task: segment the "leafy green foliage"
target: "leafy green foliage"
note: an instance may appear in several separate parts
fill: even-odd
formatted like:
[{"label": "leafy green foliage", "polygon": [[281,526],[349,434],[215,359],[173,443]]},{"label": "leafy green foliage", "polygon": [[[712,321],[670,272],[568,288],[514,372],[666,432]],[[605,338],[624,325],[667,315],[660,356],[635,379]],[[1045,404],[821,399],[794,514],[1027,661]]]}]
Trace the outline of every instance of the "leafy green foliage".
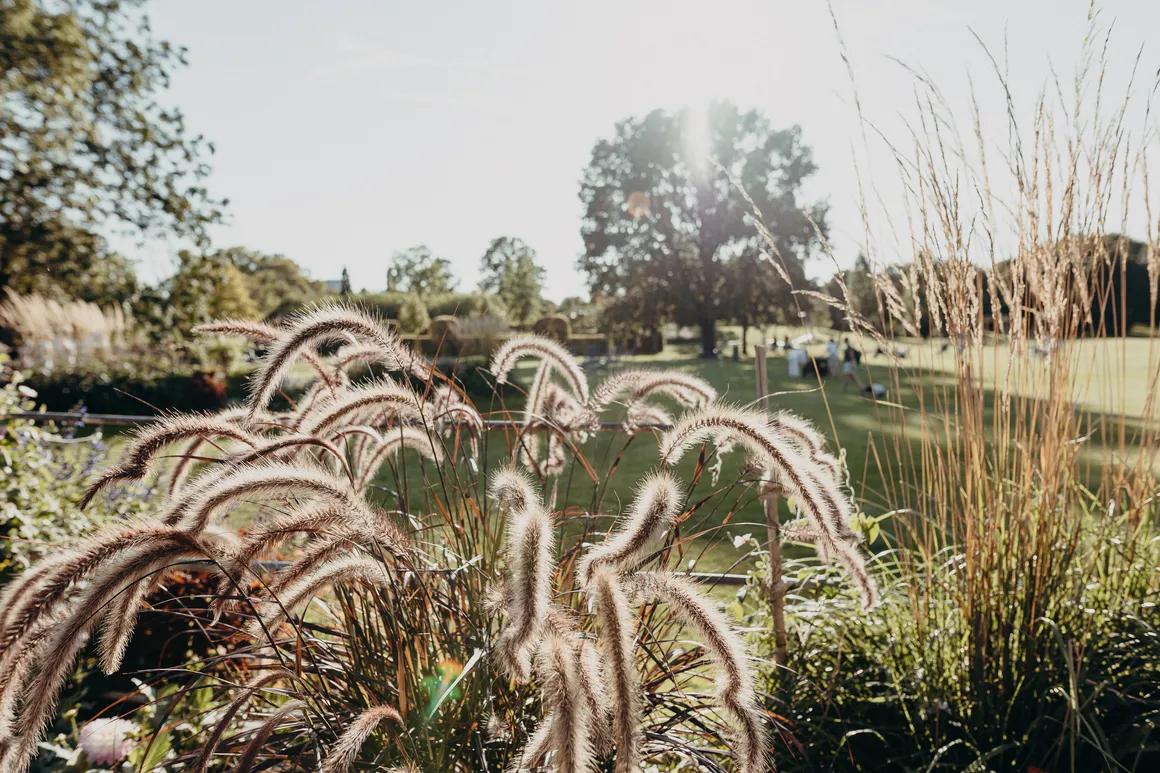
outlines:
[{"label": "leafy green foliage", "polygon": [[255,303],[250,295],[250,286],[245,277],[232,260],[222,253],[202,255],[184,251],[179,254],[179,265],[175,274],[167,281],[168,305],[174,316],[174,322],[185,331],[200,323],[219,318],[252,318],[256,313]]},{"label": "leafy green foliage", "polygon": [[[245,276],[248,293],[259,316],[265,319],[278,318],[320,300],[325,294],[322,284],[309,278],[295,261],[283,255],[268,255],[238,246],[214,252],[215,258],[222,259],[234,265]],[[345,294],[349,294],[349,279],[344,270],[346,285]]]},{"label": "leafy green foliage", "polygon": [[112,254],[97,231],[108,226],[127,226],[141,233],[161,232],[203,240],[206,226],[220,219],[222,203],[211,198],[199,182],[209,171],[203,157],[210,148],[200,137],[189,137],[181,112],[157,101],[175,68],[185,63],[183,50],[153,38],[138,0],[78,0],[64,4],[39,0],[11,0],[0,5],[0,160],[0,284],[24,292],[41,291],[46,280],[60,285],[69,296],[100,302],[124,299],[133,282],[123,259]]},{"label": "leafy green foliage", "polygon": [[[76,437],[50,426],[39,426],[29,421],[5,420],[0,428],[0,578],[26,567],[32,561],[46,554],[53,544],[66,542],[111,520],[141,515],[151,503],[151,489],[127,491],[99,502],[86,511],[78,511],[76,505],[88,483],[106,462],[106,447],[100,435]],[[35,409],[36,392],[27,386],[18,372],[0,388],[0,417],[13,412],[28,411]]]},{"label": "leafy green foliage", "polygon": [[[1144,770],[1155,753],[1160,713],[1160,595],[1155,570],[1160,554],[1150,526],[1133,535],[1128,517],[1108,519],[1094,502],[1082,534],[1082,554],[1036,602],[1035,619],[1027,621],[1029,635],[1007,631],[1020,646],[1009,663],[992,663],[984,673],[967,667],[982,636],[959,577],[947,569],[961,564],[964,556],[950,552],[926,559],[918,550],[901,550],[878,558],[888,592],[876,612],[866,616],[850,598],[836,592],[829,573],[812,561],[791,561],[786,575],[791,585],[787,606],[795,636],[786,670],[767,674],[775,710],[784,715],[799,754],[781,760],[781,770]],[[749,604],[762,651],[771,652],[774,644],[764,619],[765,564],[751,578]],[[994,592],[1013,597],[1019,590],[998,585]],[[996,678],[1009,667],[1011,679]]]},{"label": "leafy green foliage", "polygon": [[447,259],[436,256],[424,245],[417,245],[393,254],[387,273],[387,286],[388,292],[414,293],[424,297],[436,294],[447,293],[454,289],[456,282]]},{"label": "leafy green foliage", "polygon": [[418,295],[413,293],[407,295],[399,308],[397,316],[399,328],[405,333],[420,333],[428,328],[430,321],[426,307]]},{"label": "leafy green foliage", "polygon": [[521,239],[505,236],[493,240],[483,255],[480,266],[481,272],[480,289],[498,295],[507,308],[510,321],[517,325],[529,325],[540,313],[544,269],[536,263],[536,252]]}]

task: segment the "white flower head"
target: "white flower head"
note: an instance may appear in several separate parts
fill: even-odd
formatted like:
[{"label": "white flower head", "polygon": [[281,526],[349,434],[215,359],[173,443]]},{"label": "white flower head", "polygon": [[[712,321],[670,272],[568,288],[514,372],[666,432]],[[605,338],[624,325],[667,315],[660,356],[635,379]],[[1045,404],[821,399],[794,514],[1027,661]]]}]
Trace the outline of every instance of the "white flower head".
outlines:
[{"label": "white flower head", "polygon": [[90,763],[107,766],[116,764],[125,760],[134,747],[134,736],[138,729],[136,724],[128,720],[117,718],[97,718],[86,723],[81,729],[79,735],[79,745]]}]

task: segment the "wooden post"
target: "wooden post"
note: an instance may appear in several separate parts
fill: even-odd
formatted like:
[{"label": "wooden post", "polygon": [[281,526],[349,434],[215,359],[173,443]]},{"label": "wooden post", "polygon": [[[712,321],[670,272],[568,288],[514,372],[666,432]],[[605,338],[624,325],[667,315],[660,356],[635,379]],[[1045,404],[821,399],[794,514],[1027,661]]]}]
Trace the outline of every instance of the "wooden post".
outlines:
[{"label": "wooden post", "polygon": [[[785,586],[782,573],[782,557],[779,516],[779,497],[775,490],[769,489],[762,492],[761,499],[766,520],[770,569],[770,608],[774,633],[774,661],[777,666],[785,666],[787,659],[787,639],[784,609]],[[755,347],[756,382],[757,396],[762,410],[769,411],[768,398],[767,348],[764,342]]]}]

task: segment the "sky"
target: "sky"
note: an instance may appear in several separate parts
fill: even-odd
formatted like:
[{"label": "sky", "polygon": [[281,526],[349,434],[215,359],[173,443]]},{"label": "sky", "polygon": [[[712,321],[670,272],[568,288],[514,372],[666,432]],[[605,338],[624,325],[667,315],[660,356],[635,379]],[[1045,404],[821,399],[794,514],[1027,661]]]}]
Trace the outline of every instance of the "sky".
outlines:
[{"label": "sky", "polygon": [[[574,269],[581,248],[579,179],[597,139],[610,135],[617,120],[659,108],[699,107],[720,98],[763,111],[775,126],[800,125],[820,169],[806,188],[806,199],[829,201],[832,250],[839,265],[850,265],[864,242],[856,164],[869,178],[894,176],[858,128],[849,79],[827,5],[813,0],[681,2],[674,0],[554,2],[391,1],[156,0],[148,5],[156,35],[188,48],[189,66],[176,73],[165,101],[184,110],[189,128],[215,143],[210,191],[230,199],[228,222],[211,232],[215,246],[240,246],[293,257],[316,279],[335,279],[348,267],[355,289],[382,290],[391,253],[421,242],[451,261],[464,290],[477,285],[479,259],[492,237],[519,236],[535,248],[547,270],[545,295],[553,299],[585,294],[584,276]],[[1011,86],[1017,98],[1032,101],[1052,72],[1074,68],[1088,18],[1083,0],[833,0],[864,114],[891,137],[900,137],[914,109],[914,79],[899,62],[929,75],[953,106],[966,106],[969,72],[979,89],[998,96],[986,57],[971,31],[1000,51],[1007,40]],[[1110,72],[1125,80],[1140,45],[1160,27],[1160,1],[1104,2],[1100,21],[1114,25]],[[121,248],[137,258],[143,276],[154,280],[171,273],[178,244],[155,241]],[[824,258],[809,271],[819,277],[833,272],[833,262]],[[1154,73],[1160,51],[1144,49],[1144,60]]]}]

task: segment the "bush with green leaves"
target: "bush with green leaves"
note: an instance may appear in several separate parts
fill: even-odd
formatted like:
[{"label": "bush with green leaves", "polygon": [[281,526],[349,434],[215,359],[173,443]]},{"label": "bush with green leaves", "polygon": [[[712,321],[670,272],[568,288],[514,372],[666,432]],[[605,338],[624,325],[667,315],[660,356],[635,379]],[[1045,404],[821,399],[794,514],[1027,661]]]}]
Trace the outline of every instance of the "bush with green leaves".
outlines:
[{"label": "bush with green leaves", "polygon": [[0,391],[0,475],[0,530],[4,534],[0,547],[0,577],[23,569],[52,550],[54,546],[111,522],[135,518],[147,511],[153,500],[153,491],[148,488],[124,492],[90,511],[81,512],[75,507],[92,479],[108,461],[106,443],[100,434],[81,435],[25,420],[5,418],[8,414],[35,410],[37,393],[25,383],[21,373],[14,373]]}]

